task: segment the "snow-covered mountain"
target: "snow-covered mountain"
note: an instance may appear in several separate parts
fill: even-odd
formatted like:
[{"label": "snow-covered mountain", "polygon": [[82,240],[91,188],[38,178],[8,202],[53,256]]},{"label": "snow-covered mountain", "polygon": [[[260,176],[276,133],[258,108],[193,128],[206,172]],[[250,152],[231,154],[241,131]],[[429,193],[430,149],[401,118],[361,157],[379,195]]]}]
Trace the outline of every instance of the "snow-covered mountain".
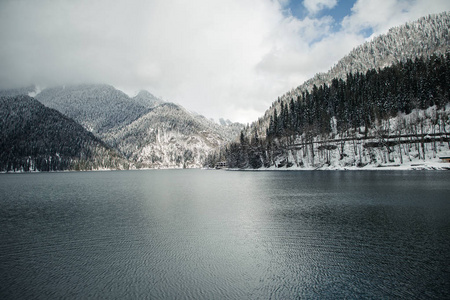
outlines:
[{"label": "snow-covered mountain", "polygon": [[281,103],[289,103],[292,99],[296,100],[303,92],[312,90],[314,86],[319,87],[324,84],[330,85],[333,79],[341,79],[346,80],[347,74],[354,74],[358,72],[364,73],[372,69],[381,69],[399,62],[404,62],[409,59],[413,60],[417,57],[429,58],[432,54],[445,54],[450,48],[450,12],[442,12],[444,13],[430,15],[397,27],[391,28],[387,33],[376,37],[372,40],[365,43],[353,49],[349,54],[344,57],[326,73],[319,73],[299,86],[294,88],[278,98],[259,120],[253,123],[248,133],[252,132],[256,126],[260,135],[264,136],[269,124],[270,119],[275,109],[279,112]]},{"label": "snow-covered mountain", "polygon": [[402,62],[419,57],[427,58],[436,54],[445,54],[448,50],[450,46],[450,12],[442,12],[444,13],[430,15],[405,24],[401,26],[391,28],[388,33],[377,36],[374,39],[354,48],[350,53],[342,58],[328,72],[316,74],[315,76],[298,87],[293,91],[287,93],[281,98],[289,98],[303,91],[307,90],[311,91],[314,85],[319,86],[323,84],[330,84],[333,78],[345,80],[348,73],[355,73],[359,72],[364,73],[371,69],[382,69],[395,63]]},{"label": "snow-covered mountain", "polygon": [[50,88],[45,89],[36,95],[36,99],[46,106],[55,109],[72,118],[88,130],[99,136],[108,131],[120,126],[129,124],[148,112],[149,108],[135,101],[122,92],[109,85],[75,85]]},{"label": "snow-covered mountain", "polygon": [[77,85],[75,86],[55,87],[36,92],[34,87],[4,91],[5,95],[37,94],[35,98],[46,106],[57,110],[76,121],[98,138],[115,149],[127,158],[132,167],[169,168],[202,167],[207,154],[218,147],[236,138],[243,126],[237,123],[225,122],[219,124],[196,113],[190,112],[179,105],[165,102],[145,90],[141,91],[135,96],[131,97],[109,85]]},{"label": "snow-covered mountain", "polygon": [[118,169],[128,168],[129,164],[121,155],[73,120],[53,109],[46,107],[36,100],[28,96],[17,96],[13,97],[0,97],[0,171],[31,171],[80,170],[105,169],[105,168]]},{"label": "snow-covered mountain", "polygon": [[450,80],[450,13],[446,12],[436,15],[432,15],[390,30],[386,33],[356,48],[341,60],[327,73],[317,75],[303,84],[278,98],[262,117],[243,132],[239,142],[232,143],[213,157],[226,157],[229,166],[235,168],[288,167],[299,168],[371,168],[379,166],[407,165],[411,168],[428,168],[430,161],[439,165],[439,156],[449,156],[450,104],[449,92]]},{"label": "snow-covered mountain", "polygon": [[119,150],[139,167],[162,168],[183,168],[202,167],[208,153],[233,139],[241,129],[241,124],[232,124],[224,126],[215,123],[202,116],[194,115],[179,105],[171,103],[162,103],[154,108],[148,113],[130,124],[123,127],[116,131],[112,131],[105,135],[104,139]]},{"label": "snow-covered mountain", "polygon": [[132,98],[135,102],[149,109],[157,106],[165,102],[162,99],[158,98],[149,92],[145,90],[141,90],[137,95]]}]

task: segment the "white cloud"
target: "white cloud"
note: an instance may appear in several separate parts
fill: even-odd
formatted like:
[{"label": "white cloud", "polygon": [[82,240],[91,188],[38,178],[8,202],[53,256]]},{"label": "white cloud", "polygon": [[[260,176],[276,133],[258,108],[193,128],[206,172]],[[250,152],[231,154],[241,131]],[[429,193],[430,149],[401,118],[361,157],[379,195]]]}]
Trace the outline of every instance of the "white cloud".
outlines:
[{"label": "white cloud", "polygon": [[273,46],[261,59],[257,66],[259,71],[264,72],[266,76],[270,76],[276,83],[278,77],[280,83],[284,84],[289,80],[293,87],[306,80],[324,67],[321,63],[326,63],[325,68],[329,67],[330,60],[322,60],[315,55],[313,46],[315,42],[331,35],[331,24],[333,20],[329,17],[317,19],[306,18],[301,21],[295,18],[291,17],[284,20],[282,27],[283,33],[271,38]]},{"label": "white cloud", "polygon": [[337,4],[337,0],[304,0],[303,4],[310,14],[316,14],[322,10],[325,9],[330,9],[336,6]]},{"label": "white cloud", "polygon": [[[0,88],[38,84],[42,86],[87,82],[112,84],[130,93],[143,88],[169,101],[178,102],[187,108],[216,119],[222,117],[237,121],[249,122],[260,117],[276,98],[319,72],[325,71],[365,38],[358,32],[367,27],[373,27],[376,32],[382,32],[392,26],[428,13],[450,9],[446,1],[378,1],[358,0],[349,16],[345,18],[340,32],[333,32],[334,19],[328,16],[318,18],[311,15],[301,20],[286,14],[284,10],[287,0],[274,1],[270,0],[204,0],[186,1],[144,0],[112,1],[102,0],[59,1],[5,0],[0,3]],[[313,10],[334,6],[336,1],[304,1]]]},{"label": "white cloud", "polygon": [[368,28],[372,29],[375,35],[383,33],[393,26],[398,26],[406,22],[415,20],[423,16],[433,13],[438,13],[450,9],[450,2],[446,0],[433,0],[429,1],[423,0],[418,0],[414,1],[408,0],[385,0],[381,1],[367,0],[357,0],[353,7],[351,15],[345,17],[342,24],[345,30],[351,32],[355,33]]}]

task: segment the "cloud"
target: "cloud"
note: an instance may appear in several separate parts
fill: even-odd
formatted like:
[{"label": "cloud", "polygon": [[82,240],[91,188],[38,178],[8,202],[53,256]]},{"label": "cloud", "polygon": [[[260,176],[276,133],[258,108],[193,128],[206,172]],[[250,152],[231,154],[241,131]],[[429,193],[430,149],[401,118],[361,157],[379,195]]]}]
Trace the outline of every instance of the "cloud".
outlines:
[{"label": "cloud", "polygon": [[255,97],[260,101],[265,97],[257,92],[260,83],[254,67],[265,53],[272,47],[270,36],[275,36],[283,19],[278,3],[270,1],[193,1],[114,1],[42,1],[38,3],[31,1],[1,1],[0,14],[0,39],[5,42],[0,50],[0,83],[4,87],[37,83],[44,86],[70,83],[93,82],[106,82],[131,92],[146,88],[170,101],[176,101],[191,109],[216,117],[225,112],[224,117],[233,118],[231,108],[236,106],[235,102],[249,108],[256,102]]},{"label": "cloud", "polygon": [[336,6],[337,4],[337,0],[304,0],[303,4],[310,14],[316,14],[322,10],[325,9],[330,9]]},{"label": "cloud", "polygon": [[[167,100],[179,103],[187,108],[216,119],[223,117],[235,121],[250,122],[260,117],[276,98],[319,72],[327,70],[351,49],[366,40],[360,30],[369,27],[380,33],[392,26],[427,13],[443,11],[450,8],[446,1],[408,1],[398,0],[374,1],[360,0],[355,3],[351,14],[344,19],[340,30],[336,32],[335,19],[331,16],[318,17],[313,14],[300,19],[286,13],[287,0],[199,0],[191,1],[139,0],[117,1],[97,0],[61,1],[47,0],[2,0],[0,7],[0,89],[35,84],[43,86],[83,83],[109,83],[131,94],[143,88]],[[333,7],[336,1],[304,1],[311,13]]]},{"label": "cloud", "polygon": [[386,32],[389,28],[400,25],[409,21],[413,21],[423,16],[434,13],[438,13],[450,9],[450,3],[445,0],[435,0],[431,1],[419,0],[415,1],[401,0],[385,0],[381,1],[367,0],[359,0],[354,4],[351,15],[345,17],[342,23],[344,30],[351,32],[356,33],[368,28],[372,29],[375,35]]},{"label": "cloud", "polygon": [[[295,85],[306,80],[315,74],[319,69],[323,69],[320,58],[315,55],[314,50],[315,42],[331,35],[331,26],[333,19],[329,17],[318,18],[314,19],[308,17],[302,20],[291,17],[284,20],[282,25],[283,33],[271,38],[272,44],[272,48],[261,59],[257,66],[258,70],[273,78],[277,75],[282,83],[288,79]],[[325,68],[329,67],[329,60],[326,64]]]}]

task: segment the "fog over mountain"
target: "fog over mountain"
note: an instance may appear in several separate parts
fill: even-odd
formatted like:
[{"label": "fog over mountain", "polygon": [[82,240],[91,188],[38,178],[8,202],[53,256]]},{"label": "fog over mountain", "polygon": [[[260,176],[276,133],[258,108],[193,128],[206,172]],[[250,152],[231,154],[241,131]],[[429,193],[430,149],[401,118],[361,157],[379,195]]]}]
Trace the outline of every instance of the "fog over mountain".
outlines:
[{"label": "fog over mountain", "polygon": [[372,40],[364,43],[356,47],[341,59],[327,72],[317,74],[300,85],[279,96],[277,101],[273,102],[271,106],[259,120],[252,124],[258,126],[260,135],[265,135],[265,132],[269,125],[270,117],[274,113],[274,109],[280,110],[280,103],[288,104],[292,99],[296,100],[300,96],[306,91],[311,92],[314,86],[319,87],[324,84],[330,85],[333,79],[341,79],[345,80],[348,74],[354,74],[358,72],[364,73],[369,70],[383,68],[399,62],[404,62],[409,59],[414,60],[419,57],[427,58],[436,54],[446,54],[450,47],[450,37],[449,33],[450,23],[450,12],[442,12],[444,13],[430,15],[408,23],[390,29],[388,33],[377,36]]},{"label": "fog over mountain", "polygon": [[[448,32],[450,25],[450,13],[434,14],[395,28],[356,48],[338,62],[329,72],[317,75],[303,84],[279,97],[263,116],[242,131],[239,142],[231,143],[208,158],[209,166],[226,159],[229,168],[306,168],[313,169],[372,168],[396,166],[407,166],[411,168],[449,168],[439,164],[439,157],[449,155],[450,139],[449,109],[450,105],[450,41]],[[432,167],[426,163],[438,163]]]},{"label": "fog over mountain", "polygon": [[255,121],[277,97],[312,77],[316,73],[326,71],[353,48],[393,27],[426,15],[450,10],[450,2],[446,0],[391,0],[387,1],[365,0],[336,1],[310,0],[306,1],[272,0],[247,1],[235,0],[188,1],[142,0],[117,1],[95,0],[91,1],[7,0],[0,3],[0,90],[35,85],[43,88],[55,86],[104,83],[114,86],[132,97],[144,88],[156,96],[174,102],[208,117],[229,119],[243,123]]},{"label": "fog over mountain", "polygon": [[[399,158],[389,155],[397,145],[402,165],[404,155],[411,160],[431,158],[425,153],[432,154],[434,159],[444,150],[447,139],[448,65],[450,14],[442,11],[390,29],[384,34],[372,37],[370,41],[363,42],[334,64],[327,73],[318,73],[300,85],[292,85],[281,93],[263,115],[249,126],[234,123],[227,118],[227,109],[240,109],[252,101],[252,97],[234,86],[225,93],[211,81],[204,81],[201,88],[187,80],[181,83],[195,89],[200,98],[209,95],[209,101],[198,110],[192,106],[181,106],[176,99],[162,100],[157,89],[140,89],[132,93],[121,84],[121,90],[113,85],[115,80],[107,74],[100,80],[94,80],[87,75],[86,81],[113,81],[109,84],[82,83],[45,86],[38,79],[31,85],[0,90],[0,96],[6,97],[13,103],[16,96],[27,96],[32,103],[44,104],[44,110],[53,109],[80,125],[97,139],[105,148],[115,152],[121,163],[107,165],[134,168],[184,168],[199,167],[226,160],[231,167],[291,166],[293,157],[297,166],[322,167],[330,163],[328,152],[325,160],[324,151],[331,151],[337,160],[333,166],[364,165],[390,161],[396,162]],[[365,27],[357,22],[356,16],[366,9],[357,0],[352,7],[353,18],[343,17],[341,25],[353,30]],[[279,61],[279,54],[283,52],[267,55],[257,66],[276,75],[278,71],[270,66],[274,62],[282,68],[288,66]],[[404,138],[411,137],[417,154],[411,154],[411,147],[407,151],[401,147],[406,141],[391,141],[386,135],[393,135],[396,129],[395,135]],[[272,88],[278,82],[265,80],[264,88],[254,85],[263,96],[257,105],[264,105],[264,99],[273,92]],[[330,2],[329,6],[308,4],[308,13],[317,14],[336,5]],[[347,154],[348,149],[342,146],[337,156],[338,142],[354,141],[353,154]],[[221,116],[217,123],[201,113],[206,107]],[[379,157],[374,160],[373,151],[358,150],[367,147],[380,149]],[[54,155],[52,148],[39,147],[42,155]],[[427,150],[426,143],[434,143],[440,134],[441,147],[434,145]],[[13,147],[8,157],[22,157],[22,152],[14,152],[17,147]],[[415,6],[409,2],[402,10],[412,12]],[[1,85],[8,86],[8,76],[0,72],[4,79]],[[328,38],[322,37],[311,45],[319,45]],[[65,143],[65,139],[59,135],[54,142]],[[231,95],[236,96],[232,102],[222,101]],[[95,168],[103,168],[106,164],[95,162]],[[63,168],[71,169],[75,165],[66,163]],[[21,164],[23,170],[29,170],[32,166]],[[43,169],[60,168],[42,164]],[[318,69],[322,61],[312,60]],[[252,86],[252,80],[238,83]],[[383,30],[382,26],[372,25],[372,29]],[[185,76],[195,77],[195,73],[184,72]],[[214,89],[214,96],[207,93],[210,88]],[[295,58],[289,68],[296,68]],[[283,16],[293,14],[283,10]],[[226,80],[235,82],[233,75]],[[352,155],[352,161],[343,160]],[[345,44],[344,38],[337,45]],[[391,124],[403,124],[394,128]],[[46,77],[43,67],[42,78]],[[305,34],[316,35],[314,31]],[[182,63],[177,70],[181,72]]]},{"label": "fog over mountain", "polygon": [[[104,143],[128,159],[129,167],[136,168],[183,168],[202,167],[208,154],[212,151],[236,138],[244,125],[238,123],[224,122],[219,124],[198,114],[190,112],[178,104],[165,102],[144,90],[140,91],[135,97],[129,97],[122,92],[109,85],[86,85],[62,86],[36,91],[34,87],[1,91],[5,95],[17,95],[36,94],[37,101],[28,97],[32,101],[57,110],[80,124]],[[58,143],[58,138],[52,142]]]}]

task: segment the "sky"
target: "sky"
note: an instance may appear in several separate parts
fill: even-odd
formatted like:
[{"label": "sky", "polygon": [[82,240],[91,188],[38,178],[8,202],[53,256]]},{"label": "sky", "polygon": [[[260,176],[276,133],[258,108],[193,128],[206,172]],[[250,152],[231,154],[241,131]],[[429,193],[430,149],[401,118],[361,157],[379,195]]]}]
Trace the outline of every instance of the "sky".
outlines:
[{"label": "sky", "polygon": [[187,109],[215,119],[223,118],[245,123],[255,121],[277,98],[319,72],[325,72],[356,46],[394,27],[426,15],[450,10],[450,1],[446,0],[247,0],[76,0],[0,0],[0,89],[22,87],[35,84],[42,88],[58,85],[89,83],[104,83],[112,85],[132,96],[143,88],[164,100],[181,104]]}]

